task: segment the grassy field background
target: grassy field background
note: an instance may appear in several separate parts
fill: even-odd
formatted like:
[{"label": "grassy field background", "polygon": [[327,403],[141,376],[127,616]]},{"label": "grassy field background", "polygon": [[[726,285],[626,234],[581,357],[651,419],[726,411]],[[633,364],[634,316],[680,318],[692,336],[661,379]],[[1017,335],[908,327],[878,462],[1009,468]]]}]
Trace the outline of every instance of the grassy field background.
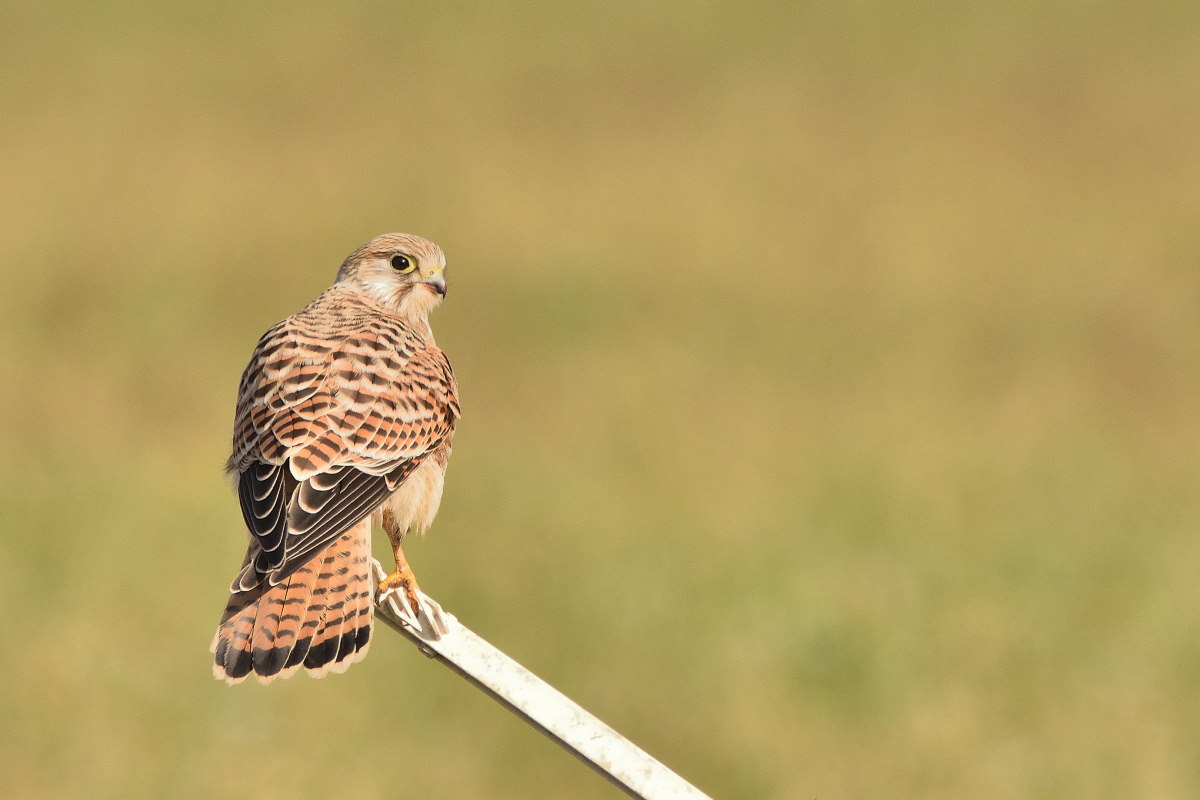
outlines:
[{"label": "grassy field background", "polygon": [[451,292],[433,324],[459,375],[465,409],[438,524],[408,551],[424,587],[462,620],[717,798],[1192,798],[1200,796],[1200,60],[1195,4],[607,3],[290,5],[286,8],[143,3],[9,5],[0,28],[0,227],[3,455],[0,465],[0,605],[9,624],[0,671],[0,787],[12,798],[615,797],[618,792],[393,634],[381,632],[368,659],[341,677],[229,688],[211,680],[207,647],[244,544],[235,494],[222,476],[237,379],[258,334],[323,290],[348,251],[379,232],[404,229],[438,240],[449,256]]}]

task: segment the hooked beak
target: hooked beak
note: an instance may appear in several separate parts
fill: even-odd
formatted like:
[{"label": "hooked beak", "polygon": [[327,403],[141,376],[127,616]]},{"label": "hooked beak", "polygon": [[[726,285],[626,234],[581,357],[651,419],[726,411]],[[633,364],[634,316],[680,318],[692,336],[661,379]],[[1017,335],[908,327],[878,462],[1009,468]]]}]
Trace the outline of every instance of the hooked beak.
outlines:
[{"label": "hooked beak", "polygon": [[443,272],[440,270],[433,270],[423,274],[421,283],[428,286],[440,296],[444,296],[447,291],[447,286]]}]

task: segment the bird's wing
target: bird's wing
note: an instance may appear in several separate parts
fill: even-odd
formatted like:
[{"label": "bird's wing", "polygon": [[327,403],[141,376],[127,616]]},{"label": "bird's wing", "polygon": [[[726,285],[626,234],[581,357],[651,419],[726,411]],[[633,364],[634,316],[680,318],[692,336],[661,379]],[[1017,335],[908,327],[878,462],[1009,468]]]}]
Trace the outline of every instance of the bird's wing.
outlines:
[{"label": "bird's wing", "polygon": [[258,547],[234,583],[235,592],[258,586],[264,576],[275,585],[366,516],[372,513],[432,451],[449,438],[460,412],[455,381],[448,360],[438,348],[428,344],[401,319],[373,315],[329,325],[302,312],[274,326],[261,339],[241,380],[230,469],[239,472],[239,495],[243,516]]}]

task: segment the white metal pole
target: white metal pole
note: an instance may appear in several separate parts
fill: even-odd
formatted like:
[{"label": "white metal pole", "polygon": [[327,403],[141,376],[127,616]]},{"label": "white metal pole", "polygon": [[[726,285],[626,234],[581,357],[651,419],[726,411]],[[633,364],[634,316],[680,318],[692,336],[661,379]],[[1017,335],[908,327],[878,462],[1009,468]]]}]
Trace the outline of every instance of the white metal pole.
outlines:
[{"label": "white metal pole", "polygon": [[[413,642],[426,654],[440,661],[575,755],[629,795],[640,800],[712,800],[703,793],[557,690],[464,626],[426,595],[420,594],[424,612],[420,618],[415,617],[394,591],[380,599],[376,607],[377,617]],[[376,569],[381,579],[385,574],[377,561]]]}]

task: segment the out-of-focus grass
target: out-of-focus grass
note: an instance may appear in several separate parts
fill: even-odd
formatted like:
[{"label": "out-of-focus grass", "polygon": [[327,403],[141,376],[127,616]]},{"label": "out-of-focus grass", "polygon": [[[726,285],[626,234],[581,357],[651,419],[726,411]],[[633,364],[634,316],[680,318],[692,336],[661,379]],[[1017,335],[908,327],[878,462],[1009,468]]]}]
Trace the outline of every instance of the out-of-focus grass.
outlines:
[{"label": "out-of-focus grass", "polygon": [[227,3],[189,10],[149,2],[113,8],[76,4],[10,9],[0,33],[0,133],[4,460],[0,461],[0,602],[10,622],[0,676],[0,774],[11,797],[263,796],[610,797],[614,790],[395,637],[381,633],[368,660],[341,677],[229,689],[210,680],[206,648],[243,543],[235,497],[221,476],[236,380],[257,334],[322,290],[347,251],[379,231],[412,230],[439,240],[450,256],[452,292],[434,325],[459,374],[466,407],[439,524],[409,551],[424,586],[462,619],[717,797],[1192,798],[1200,791],[1200,541],[1200,372],[1200,169],[1195,142],[1200,61],[1190,3],[972,6],[703,4],[673,12],[632,3],[503,7],[297,4],[278,14]]}]

